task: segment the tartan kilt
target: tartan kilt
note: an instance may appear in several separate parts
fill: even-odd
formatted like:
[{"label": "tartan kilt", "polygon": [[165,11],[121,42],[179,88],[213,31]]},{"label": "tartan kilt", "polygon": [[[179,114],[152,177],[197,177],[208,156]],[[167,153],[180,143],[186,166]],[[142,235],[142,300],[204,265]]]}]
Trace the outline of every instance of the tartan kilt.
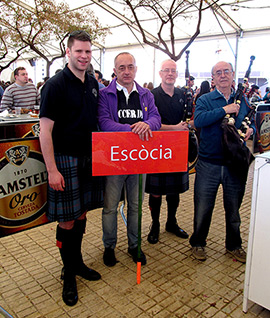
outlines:
[{"label": "tartan kilt", "polygon": [[147,174],[145,192],[151,194],[160,195],[173,194],[182,193],[188,190],[189,188],[189,173],[187,172],[175,172],[171,173]]},{"label": "tartan kilt", "polygon": [[84,212],[98,208],[103,207],[103,201],[104,179],[103,177],[93,177],[92,174],[91,159],[87,157],[80,158],[71,156],[55,154],[55,159],[58,170],[63,175],[65,182],[65,187],[64,191],[55,191],[48,185],[47,199],[48,203],[48,207],[47,216],[50,221],[64,222],[74,220],[80,217]]}]

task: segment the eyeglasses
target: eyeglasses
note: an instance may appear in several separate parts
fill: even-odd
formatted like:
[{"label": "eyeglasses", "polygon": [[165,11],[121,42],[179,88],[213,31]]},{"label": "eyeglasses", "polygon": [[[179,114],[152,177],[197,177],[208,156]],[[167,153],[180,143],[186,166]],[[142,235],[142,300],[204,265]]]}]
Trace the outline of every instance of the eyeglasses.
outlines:
[{"label": "eyeglasses", "polygon": [[174,74],[178,71],[175,69],[171,69],[167,68],[163,70],[160,71],[166,73],[170,73],[170,71],[173,75]]},{"label": "eyeglasses", "polygon": [[231,70],[227,69],[223,70],[221,70],[215,71],[217,72],[212,75],[220,77],[222,74],[227,75],[231,74],[233,72]]}]

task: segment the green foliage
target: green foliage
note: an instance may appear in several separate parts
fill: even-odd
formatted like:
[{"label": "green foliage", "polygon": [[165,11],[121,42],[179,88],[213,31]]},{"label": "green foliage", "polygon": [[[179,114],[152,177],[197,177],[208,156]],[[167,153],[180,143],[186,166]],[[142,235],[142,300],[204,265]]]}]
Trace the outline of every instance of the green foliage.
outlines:
[{"label": "green foliage", "polygon": [[[29,49],[33,51],[42,58],[46,60],[48,65],[47,74],[49,67],[55,59],[65,56],[65,40],[72,31],[80,29],[88,31],[94,41],[103,42],[109,29],[101,26],[98,19],[90,9],[80,9],[80,11],[70,11],[68,4],[64,2],[58,3],[51,0],[34,0],[34,6],[22,5],[20,1],[1,0],[1,10],[0,23],[1,27],[0,34],[0,61],[5,59],[8,52],[12,51],[21,54]],[[51,57],[44,44],[47,43],[58,43],[59,47],[58,52],[54,52],[53,58]],[[0,71],[5,68],[2,64]]]}]

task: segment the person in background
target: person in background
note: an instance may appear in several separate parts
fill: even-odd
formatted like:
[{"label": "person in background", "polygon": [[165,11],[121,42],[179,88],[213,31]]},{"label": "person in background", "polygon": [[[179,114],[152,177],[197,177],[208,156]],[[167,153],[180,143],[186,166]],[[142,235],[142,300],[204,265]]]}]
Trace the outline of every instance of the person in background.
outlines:
[{"label": "person in background", "polygon": [[258,102],[262,100],[261,92],[259,90],[259,86],[258,86],[254,84],[252,86],[251,84],[251,89],[249,91],[247,95],[247,97],[250,103],[254,103]]},{"label": "person in background", "polygon": [[44,76],[43,81],[41,85],[38,85],[39,83],[37,85],[37,89],[38,89],[40,93],[43,86],[46,82],[47,81],[48,81],[50,77],[45,77]]},{"label": "person in background", "polygon": [[188,82],[188,87],[189,87],[191,91],[193,96],[194,96],[195,90],[193,88],[195,79],[194,76],[190,75]]},{"label": "person in background", "polygon": [[15,107],[19,107],[27,109],[34,109],[34,106],[40,104],[40,95],[34,84],[28,81],[28,73],[24,67],[19,67],[14,70],[14,74],[15,82],[11,85],[6,88],[2,97],[0,107],[0,111],[8,110],[11,112],[15,110]]},{"label": "person in background", "polygon": [[[177,225],[176,214],[180,199],[179,193],[182,193],[188,190],[189,186],[189,176],[188,171],[185,172],[150,174],[147,175],[146,184],[146,192],[149,193],[149,206],[152,218],[152,223],[150,231],[147,238],[149,243],[155,244],[159,241],[160,225],[159,219],[162,200],[162,195],[166,195],[167,207],[167,214],[166,231],[174,234],[178,237],[187,239],[189,234]],[[160,130],[169,131],[188,131],[189,129],[187,123],[182,121],[184,116],[184,93],[181,89],[174,87],[178,75],[176,63],[172,60],[166,60],[162,62],[159,74],[161,78],[161,82],[160,86],[152,90],[155,99],[155,103],[160,113],[162,125]]]},{"label": "person in background", "polygon": [[[210,89],[210,85],[208,81],[203,81],[201,84],[197,94],[195,94],[194,99],[194,104],[196,108],[196,103],[199,97],[205,94],[210,92],[211,88]],[[198,142],[200,139],[200,133],[201,129],[197,127],[196,128],[196,135],[198,139]],[[194,124],[194,121],[193,122]]]},{"label": "person in background", "polygon": [[263,101],[265,101],[265,103],[269,103],[270,101],[270,89],[268,86],[265,91],[265,94],[263,98]]},{"label": "person in background", "polygon": [[152,82],[150,82],[147,84],[147,88],[151,91],[152,91],[154,87]]},{"label": "person in background", "polygon": [[76,277],[78,275],[89,281],[95,281],[100,279],[101,275],[94,270],[87,267],[83,261],[81,250],[82,241],[86,226],[86,212],[103,206],[103,178],[92,176],[92,152],[91,148],[92,132],[98,130],[97,119],[98,93],[98,82],[86,72],[92,57],[91,36],[86,31],[73,31],[68,38],[66,53],[69,62],[63,70],[47,81],[42,89],[41,96],[40,119],[40,143],[48,174],[48,205],[47,216],[50,221],[57,221],[56,238],[60,253],[64,266],[62,271],[64,280],[62,296],[64,302],[69,306],[75,305],[78,300]]},{"label": "person in background", "polygon": [[215,90],[215,86],[213,78],[211,79],[211,83],[210,92],[211,92]]},{"label": "person in background", "polygon": [[0,86],[0,103],[2,98],[2,97],[4,93],[4,90],[1,84]]},{"label": "person in background", "polygon": [[103,82],[102,82],[105,87],[107,87],[108,86],[110,82],[108,80],[104,79],[103,78]]},{"label": "person in background", "polygon": [[[134,81],[137,70],[136,62],[134,56],[124,51],[116,56],[114,62],[114,71],[117,76],[106,88],[101,90],[99,102],[98,115],[99,126],[102,131],[128,131],[138,135],[142,140],[147,140],[152,137],[152,130],[158,130],[161,125],[160,116],[154,102],[154,98],[149,90],[143,88]],[[121,196],[123,187],[126,186],[127,202],[127,222],[128,252],[136,263],[138,260],[138,201],[139,175],[118,175],[114,176],[107,176],[105,180],[104,207],[102,212],[103,242],[105,248],[103,256],[103,261],[106,266],[114,266],[117,261],[115,255],[115,249],[117,241],[117,209]],[[146,265],[146,257],[141,250],[141,264]],[[143,179],[143,184],[145,184],[145,175]]]},{"label": "person in background", "polygon": [[203,81],[200,86],[200,88],[197,94],[195,94],[194,99],[194,104],[196,104],[197,99],[204,94],[209,93],[210,91],[210,85],[208,81]]},{"label": "person in background", "polygon": [[[240,231],[240,215],[239,211],[245,191],[246,177],[241,177],[233,170],[226,165],[224,155],[222,144],[222,137],[223,131],[221,127],[221,122],[226,114],[236,114],[235,127],[239,128],[244,118],[250,110],[243,96],[240,104],[234,103],[235,92],[232,88],[232,84],[234,77],[234,72],[231,63],[220,61],[212,69],[212,74],[215,90],[207,94],[202,95],[197,101],[195,111],[194,119],[195,127],[201,128],[200,138],[199,155],[196,167],[196,172],[194,190],[194,221],[193,225],[194,229],[190,241],[193,256],[200,261],[206,260],[207,256],[205,248],[216,198],[219,186],[222,184],[226,224],[226,235],[225,244],[227,252],[231,254],[234,258],[243,263],[246,263],[246,254],[242,247],[242,241]],[[246,141],[256,131],[253,125],[252,128],[248,128],[245,137]]]},{"label": "person in background", "polygon": [[105,86],[102,82],[103,75],[100,71],[96,70],[95,71],[95,77],[98,82],[99,88],[100,89],[105,87]]}]

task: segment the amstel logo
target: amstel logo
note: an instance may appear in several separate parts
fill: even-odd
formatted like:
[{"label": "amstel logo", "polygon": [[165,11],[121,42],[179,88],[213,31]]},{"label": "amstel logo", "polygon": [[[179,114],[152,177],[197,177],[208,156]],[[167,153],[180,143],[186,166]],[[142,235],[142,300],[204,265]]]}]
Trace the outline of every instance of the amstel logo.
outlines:
[{"label": "amstel logo", "polygon": [[16,166],[19,166],[23,164],[29,155],[29,147],[27,146],[14,146],[6,151],[5,154],[7,161]]},{"label": "amstel logo", "polygon": [[0,144],[3,156],[0,160],[0,176],[1,180],[0,189],[0,227],[9,228],[23,226],[34,221],[44,213],[47,200],[47,172],[41,152],[34,150],[30,147],[32,141],[33,145],[38,144],[38,140],[33,140],[31,141],[19,142],[6,150],[2,149],[10,144]]}]

